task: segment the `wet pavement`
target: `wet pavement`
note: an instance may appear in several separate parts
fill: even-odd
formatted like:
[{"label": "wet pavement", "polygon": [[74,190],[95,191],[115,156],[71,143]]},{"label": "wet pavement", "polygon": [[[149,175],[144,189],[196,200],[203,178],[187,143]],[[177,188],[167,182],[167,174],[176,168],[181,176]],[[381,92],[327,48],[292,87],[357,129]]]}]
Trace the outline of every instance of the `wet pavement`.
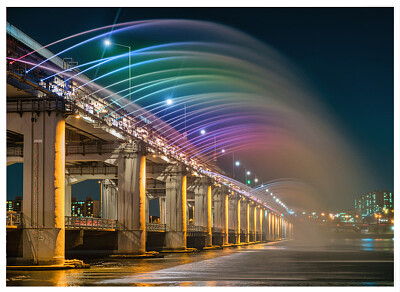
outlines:
[{"label": "wet pavement", "polygon": [[393,286],[394,271],[393,258],[393,239],[364,239],[345,239],[327,240],[323,242],[313,243],[298,241],[285,241],[274,243],[259,244],[221,250],[214,250],[189,254],[168,254],[163,258],[132,260],[96,260],[84,261],[91,264],[91,268],[84,270],[38,271],[7,271],[7,286]]}]

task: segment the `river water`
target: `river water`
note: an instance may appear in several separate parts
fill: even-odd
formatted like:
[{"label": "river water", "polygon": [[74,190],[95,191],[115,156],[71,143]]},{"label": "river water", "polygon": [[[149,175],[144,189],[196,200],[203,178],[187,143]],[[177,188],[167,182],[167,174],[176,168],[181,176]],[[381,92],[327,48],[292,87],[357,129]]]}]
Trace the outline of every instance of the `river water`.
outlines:
[{"label": "river water", "polygon": [[393,286],[394,273],[393,252],[394,248],[393,239],[365,239],[327,239],[326,241],[313,243],[296,240],[252,245],[235,248],[231,248],[186,254],[166,254],[164,258],[114,260],[104,259],[84,261],[92,265],[90,269],[53,271],[6,271],[6,286]]}]

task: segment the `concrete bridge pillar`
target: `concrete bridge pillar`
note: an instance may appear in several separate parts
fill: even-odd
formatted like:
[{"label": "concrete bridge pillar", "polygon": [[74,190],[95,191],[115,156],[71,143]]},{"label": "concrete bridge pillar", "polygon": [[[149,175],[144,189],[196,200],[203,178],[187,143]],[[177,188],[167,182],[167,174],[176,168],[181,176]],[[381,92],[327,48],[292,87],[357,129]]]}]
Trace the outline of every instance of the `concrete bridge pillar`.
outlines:
[{"label": "concrete bridge pillar", "polygon": [[245,237],[244,238],[244,242],[247,243],[249,242],[250,231],[249,228],[250,228],[249,223],[249,203],[246,199],[242,199],[244,200],[241,200],[241,215],[240,213],[241,219],[241,229],[244,230]]},{"label": "concrete bridge pillar", "polygon": [[275,215],[272,211],[271,216],[271,240],[274,241],[276,240],[276,224],[275,226],[276,220]]},{"label": "concrete bridge pillar", "polygon": [[250,241],[252,239],[253,242],[255,241],[256,229],[256,217],[255,215],[256,209],[254,204],[250,204],[249,202],[249,213],[248,211],[249,217],[249,228],[250,234],[254,235],[252,237],[252,238],[250,237]]},{"label": "concrete bridge pillar", "polygon": [[148,223],[149,223],[150,218],[149,217],[149,199],[146,194],[145,199],[145,222]]},{"label": "concrete bridge pillar", "polygon": [[267,214],[268,222],[268,233],[267,240],[270,241],[272,240],[272,228],[271,224],[272,220],[272,215],[270,210],[268,210],[268,216]]},{"label": "concrete bridge pillar", "polygon": [[290,238],[293,239],[294,237],[294,227],[292,222],[290,225]]},{"label": "concrete bridge pillar", "polygon": [[258,241],[262,242],[263,241],[262,236],[263,238],[263,229],[262,231],[263,225],[263,209],[260,207],[258,207],[257,210],[257,221],[258,233],[259,233],[258,237]]},{"label": "concrete bridge pillar", "polygon": [[250,202],[248,201],[247,200],[245,204],[246,223],[246,232],[245,243],[250,242],[250,230],[251,232],[250,225]]},{"label": "concrete bridge pillar", "polygon": [[228,243],[229,225],[229,196],[230,195],[226,194],[224,196],[224,207],[223,205],[224,213],[224,232],[223,241],[223,245],[227,245],[229,242]]},{"label": "concrete bridge pillar", "polygon": [[160,223],[162,224],[166,224],[166,197],[159,197],[160,213]]},{"label": "concrete bridge pillar", "polygon": [[118,167],[118,249],[117,254],[141,254],[145,253],[146,236],[145,231],[146,176],[146,158],[144,154],[132,149],[126,148],[122,154]]},{"label": "concrete bridge pillar", "polygon": [[70,179],[66,175],[65,180],[65,216],[71,216],[71,203],[72,187],[72,183]]},{"label": "concrete bridge pillar", "polygon": [[234,195],[233,195],[229,197],[229,220],[228,225],[229,223],[229,229],[231,229],[235,230],[234,240],[234,244],[239,244],[240,242],[240,235],[239,237],[240,231],[240,226],[241,222],[240,217],[241,202],[240,198],[239,198]]},{"label": "concrete bridge pillar", "polygon": [[283,222],[283,230],[284,228],[283,237],[286,238],[287,238],[287,222],[285,219]]},{"label": "concrete bridge pillar", "polygon": [[179,169],[170,173],[167,177],[166,182],[166,249],[173,249],[177,250],[182,249],[186,249],[187,245],[186,237],[187,235],[186,213],[187,203],[187,177],[179,167]]},{"label": "concrete bridge pillar", "polygon": [[[7,113],[7,129],[13,130],[24,135],[23,157],[24,155],[23,174],[23,255],[21,264],[31,265],[29,264],[50,265],[63,264],[65,259],[65,158],[65,120],[63,114],[52,112],[43,112],[38,115],[34,113],[24,113],[21,118],[18,114]],[[15,127],[20,129],[12,129]]]},{"label": "concrete bridge pillar", "polygon": [[276,218],[276,227],[277,239],[280,240],[281,238],[280,222],[280,217],[277,213]]},{"label": "concrete bridge pillar", "polygon": [[206,227],[206,239],[205,246],[212,246],[212,224],[211,220],[212,212],[212,192],[211,183],[209,179],[204,177],[200,179],[199,186],[195,188],[195,201],[194,224],[197,226],[201,226]]},{"label": "concrete bridge pillar", "polygon": [[264,241],[264,242],[268,240],[268,214],[266,208],[262,208],[262,241]]},{"label": "concrete bridge pillar", "polygon": [[105,219],[117,219],[117,201],[118,191],[116,185],[110,180],[107,179],[102,181],[102,196],[103,194],[102,202],[103,206],[102,207],[101,213],[101,217]]},{"label": "concrete bridge pillar", "polygon": [[227,191],[223,190],[225,189],[222,189],[218,190],[215,196],[214,204],[215,218],[214,226],[221,228],[223,231],[223,245],[229,244],[228,243],[228,212],[229,214],[228,207],[229,207],[228,202],[228,196]]},{"label": "concrete bridge pillar", "polygon": [[281,238],[281,217],[278,215],[276,215],[276,225],[277,235],[277,239],[280,240]]}]

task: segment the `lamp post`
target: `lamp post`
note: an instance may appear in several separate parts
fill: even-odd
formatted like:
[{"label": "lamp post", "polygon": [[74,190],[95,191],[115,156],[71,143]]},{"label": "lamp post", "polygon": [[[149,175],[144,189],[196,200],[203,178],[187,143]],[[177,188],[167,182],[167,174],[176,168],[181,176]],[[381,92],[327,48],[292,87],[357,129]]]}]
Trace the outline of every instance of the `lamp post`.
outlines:
[{"label": "lamp post", "polygon": [[233,152],[232,156],[233,168],[233,177],[235,180],[235,166],[238,166],[236,167],[240,166],[240,161],[235,161],[234,154]]},{"label": "lamp post", "polygon": [[250,185],[249,181],[248,180],[248,176],[252,175],[251,174],[251,173],[248,169],[246,172],[246,186],[247,184]]},{"label": "lamp post", "polygon": [[105,43],[106,46],[112,46],[110,45],[118,46],[126,48],[128,48],[129,56],[128,54],[129,60],[129,66],[128,70],[129,76],[129,97],[131,97],[131,46],[129,46],[121,44],[114,43],[107,39],[104,43]]}]

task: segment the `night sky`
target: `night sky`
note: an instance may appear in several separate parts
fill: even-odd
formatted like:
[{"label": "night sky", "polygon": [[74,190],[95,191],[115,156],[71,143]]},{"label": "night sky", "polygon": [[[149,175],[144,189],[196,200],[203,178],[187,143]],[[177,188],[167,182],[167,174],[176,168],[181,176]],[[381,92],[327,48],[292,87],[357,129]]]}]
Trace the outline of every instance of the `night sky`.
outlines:
[{"label": "night sky", "polygon": [[[117,23],[145,19],[170,18],[180,18],[212,21],[230,26],[245,32],[269,45],[278,51],[297,67],[303,81],[336,118],[344,135],[350,139],[350,143],[374,171],[375,179],[373,188],[393,190],[394,130],[393,109],[393,9],[389,8],[122,8],[120,12],[118,8],[7,8],[7,20],[42,44],[46,44],[66,36],[97,27],[112,24],[119,12]],[[7,168],[7,198],[9,199],[22,194],[22,165],[14,165]],[[73,189],[73,196],[83,200],[87,196],[98,197],[100,190],[97,181],[88,181]],[[343,209],[350,209],[352,205],[342,205]]]}]

